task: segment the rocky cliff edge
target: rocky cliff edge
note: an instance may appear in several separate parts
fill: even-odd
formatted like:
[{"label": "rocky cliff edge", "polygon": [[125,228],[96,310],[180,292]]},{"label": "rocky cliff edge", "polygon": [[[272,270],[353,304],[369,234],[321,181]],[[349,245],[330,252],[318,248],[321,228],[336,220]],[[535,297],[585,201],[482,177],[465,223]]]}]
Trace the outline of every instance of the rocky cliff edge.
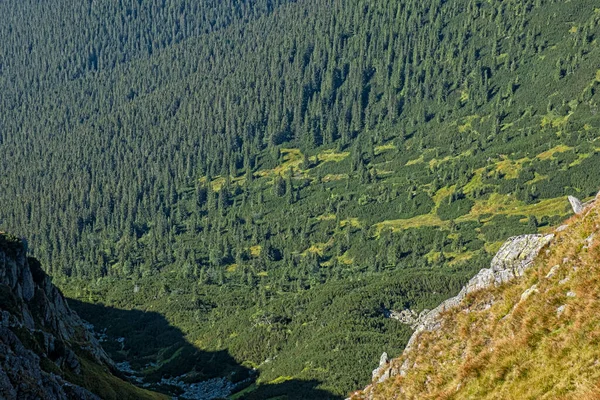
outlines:
[{"label": "rocky cliff edge", "polygon": [[[568,393],[600,394],[597,384],[600,374],[595,366],[600,365],[600,353],[588,355],[592,363],[575,374],[579,377],[585,376],[593,385],[587,386],[573,381],[572,387],[554,391],[553,386],[565,379],[557,376],[556,382],[544,374],[561,374],[559,366],[552,370],[544,370],[550,362],[543,357],[553,357],[552,351],[529,348],[547,340],[544,334],[562,329],[562,325],[573,323],[565,318],[569,310],[569,301],[579,300],[575,286],[576,278],[595,280],[600,271],[595,271],[600,255],[595,236],[600,227],[600,204],[597,199],[584,203],[569,195],[569,201],[576,216],[550,234],[521,235],[508,239],[493,258],[490,268],[483,269],[466,284],[457,296],[449,299],[419,318],[419,322],[402,355],[397,359],[390,361],[385,352],[381,358],[379,367],[373,371],[373,383],[364,390],[354,393],[351,399],[500,398],[520,398],[519,389],[529,393],[537,392],[539,396],[557,396],[559,392],[563,398],[582,398],[578,394],[571,397]],[[549,387],[534,387],[538,382],[527,382],[528,378],[538,375]],[[598,327],[597,313],[586,313],[587,323]],[[539,325],[527,320],[527,326],[523,329],[523,314],[528,312]],[[590,295],[595,307],[600,307],[597,297]],[[535,351],[547,351],[533,360]],[[525,368],[520,363],[540,364]],[[526,361],[518,360],[516,354],[525,357]],[[582,289],[590,289],[593,285],[587,284]],[[526,334],[525,344],[519,340]],[[490,379],[487,375],[490,370],[494,370]],[[584,273],[582,265],[590,266]],[[589,380],[596,375],[597,380]],[[527,373],[517,371],[524,369]]]}]

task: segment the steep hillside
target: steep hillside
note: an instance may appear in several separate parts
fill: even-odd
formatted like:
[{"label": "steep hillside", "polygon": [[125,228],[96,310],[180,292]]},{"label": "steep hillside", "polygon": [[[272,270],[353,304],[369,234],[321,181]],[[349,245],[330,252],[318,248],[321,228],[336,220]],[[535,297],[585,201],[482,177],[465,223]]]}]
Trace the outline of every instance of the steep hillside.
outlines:
[{"label": "steep hillside", "polygon": [[[494,260],[491,269],[481,271],[463,291],[465,295],[452,302],[447,302],[420,326],[402,356],[387,363],[384,357],[379,369],[374,372],[374,383],[365,390],[354,394],[353,399],[590,399],[600,397],[600,349],[598,345],[600,320],[600,243],[597,238],[600,227],[600,202],[594,202],[555,231],[554,235],[519,238],[510,241]],[[511,273],[518,270],[515,279],[510,279]],[[525,238],[532,246],[522,246]]]},{"label": "steep hillside", "polygon": [[166,396],[140,389],[113,375],[116,370],[111,360],[77,314],[71,311],[64,298],[45,273],[36,259],[26,257],[26,244],[15,238],[0,232],[0,398],[10,400],[54,400],[59,399],[88,400],[111,399],[115,400],[130,399],[166,399]]}]

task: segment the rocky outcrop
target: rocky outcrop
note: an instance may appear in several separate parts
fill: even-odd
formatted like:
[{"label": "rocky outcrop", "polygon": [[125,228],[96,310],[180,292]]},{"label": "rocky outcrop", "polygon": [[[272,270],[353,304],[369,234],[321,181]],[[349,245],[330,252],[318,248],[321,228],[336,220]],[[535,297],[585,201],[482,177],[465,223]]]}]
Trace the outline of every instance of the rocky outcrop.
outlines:
[{"label": "rocky outcrop", "polygon": [[[419,315],[419,322],[404,351],[406,353],[411,351],[422,332],[440,329],[442,321],[440,317],[446,310],[458,306],[468,294],[488,287],[500,285],[522,275],[531,265],[542,248],[552,241],[554,235],[531,234],[533,235],[523,235],[509,238],[502,246],[493,259],[489,268],[483,269],[464,286],[458,295],[443,302],[439,306],[423,315]],[[381,382],[397,374],[404,375],[410,366],[407,361],[396,370],[387,358],[388,354],[384,353],[381,358],[379,367],[373,371],[373,382]],[[413,313],[408,312],[412,319]],[[401,316],[406,317],[405,313]]]},{"label": "rocky outcrop", "polygon": [[591,205],[595,203],[600,193],[598,193],[595,198],[591,200],[584,203],[584,202],[573,196],[568,196],[568,200],[574,213],[576,214],[580,214],[587,208]]},{"label": "rocky outcrop", "polygon": [[411,309],[405,309],[401,311],[392,310],[384,309],[383,311],[384,317],[394,319],[401,323],[409,326],[414,329],[418,326],[425,317],[430,310],[426,309],[418,313]]},{"label": "rocky outcrop", "polygon": [[78,354],[107,367],[112,367],[112,362],[82,321],[68,306],[64,298],[41,268],[37,260],[26,257],[26,245],[23,241],[0,233],[0,398],[9,400],[16,399],[100,399],[86,389],[70,383],[65,379],[66,373],[80,375],[82,367]]},{"label": "rocky outcrop", "polygon": [[579,214],[583,211],[584,207],[583,203],[580,200],[573,196],[568,196],[568,200],[571,206],[573,211],[575,214]]},{"label": "rocky outcrop", "polygon": [[[386,352],[384,352],[381,356],[378,368],[372,371],[372,379],[374,380],[378,378],[382,381],[388,378],[389,376],[389,368],[387,368],[390,361]],[[387,374],[385,373],[387,370]]]},{"label": "rocky outcrop", "polygon": [[445,301],[425,315],[409,340],[405,352],[410,349],[419,335],[423,331],[431,331],[439,328],[440,324],[439,316],[445,311],[456,306],[470,293],[495,285],[499,285],[509,281],[516,277],[522,276],[525,270],[530,266],[541,249],[553,239],[554,234],[544,235],[536,234],[532,235],[523,235],[510,238],[505,242],[492,260],[490,268],[483,269],[468,282],[456,296]]}]

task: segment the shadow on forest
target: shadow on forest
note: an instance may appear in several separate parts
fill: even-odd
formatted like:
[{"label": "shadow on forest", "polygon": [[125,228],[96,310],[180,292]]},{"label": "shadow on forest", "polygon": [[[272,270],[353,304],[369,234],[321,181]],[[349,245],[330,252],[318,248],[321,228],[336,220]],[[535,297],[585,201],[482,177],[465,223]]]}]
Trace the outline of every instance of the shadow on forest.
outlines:
[{"label": "shadow on forest", "polygon": [[[101,343],[116,363],[129,362],[134,371],[144,371],[145,382],[156,382],[164,378],[175,377],[187,374],[191,383],[219,377],[227,377],[234,383],[238,384],[237,392],[251,386],[257,377],[255,372],[237,363],[233,357],[226,351],[208,352],[200,350],[186,340],[182,332],[171,324],[159,313],[136,310],[125,310],[68,299],[69,304],[81,317],[94,325],[97,332],[106,334],[108,338]],[[249,400],[268,399],[272,398],[293,400],[298,399],[328,399],[337,400],[343,398],[317,388],[320,382],[314,381],[289,380],[281,383],[258,386],[255,390],[250,390],[238,399]],[[167,394],[176,395],[181,393],[173,392]]]}]

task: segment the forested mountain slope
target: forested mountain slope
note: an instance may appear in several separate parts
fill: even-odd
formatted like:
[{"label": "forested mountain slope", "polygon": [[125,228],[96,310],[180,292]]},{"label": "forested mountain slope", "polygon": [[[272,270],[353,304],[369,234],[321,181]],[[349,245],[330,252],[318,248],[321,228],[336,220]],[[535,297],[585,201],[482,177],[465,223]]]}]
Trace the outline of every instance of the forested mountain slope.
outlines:
[{"label": "forested mountain slope", "polygon": [[[196,2],[168,1],[53,3],[8,0],[1,3],[0,46],[0,161],[0,227],[27,236],[35,253],[68,296],[121,308],[157,311],[186,333],[190,342],[206,351],[228,350],[239,363],[259,369],[262,384],[294,378],[323,381],[322,387],[339,396],[365,384],[383,348],[397,355],[410,335],[410,328],[384,317],[384,309],[429,308],[458,291],[473,273],[485,265],[507,236],[541,230],[569,215],[564,196],[576,192],[583,198],[593,194],[598,186],[600,156],[597,152],[600,51],[597,40],[600,11],[594,1],[515,0],[482,2],[467,0],[386,1],[334,0]],[[148,355],[161,369],[178,358],[177,346]],[[104,326],[122,337],[128,326]],[[150,359],[132,366],[141,369]],[[192,369],[185,361],[177,368]]]},{"label": "forested mountain slope", "polygon": [[354,399],[537,399],[591,399],[600,397],[598,360],[600,356],[598,348],[598,281],[599,277],[598,262],[600,255],[597,237],[600,219],[600,204],[597,202],[556,230],[556,235],[547,235],[550,244],[539,253],[524,275],[515,280],[472,291],[458,304],[437,316],[435,329],[425,330],[415,338],[401,357],[382,367],[376,382],[365,390],[354,394]]}]

